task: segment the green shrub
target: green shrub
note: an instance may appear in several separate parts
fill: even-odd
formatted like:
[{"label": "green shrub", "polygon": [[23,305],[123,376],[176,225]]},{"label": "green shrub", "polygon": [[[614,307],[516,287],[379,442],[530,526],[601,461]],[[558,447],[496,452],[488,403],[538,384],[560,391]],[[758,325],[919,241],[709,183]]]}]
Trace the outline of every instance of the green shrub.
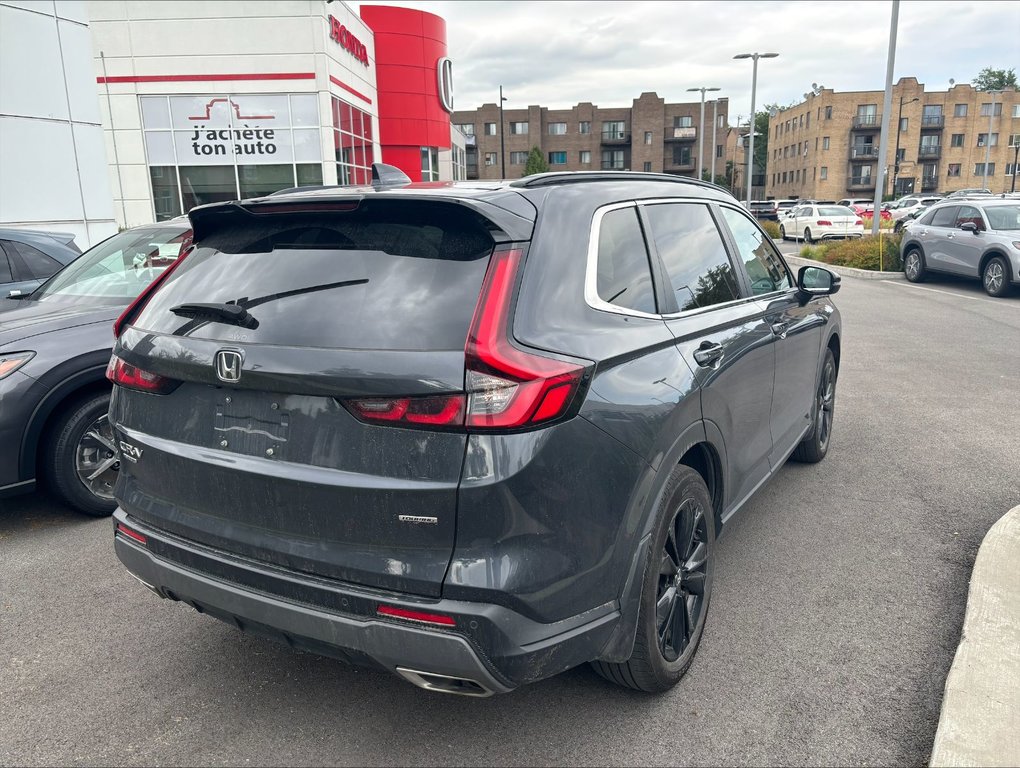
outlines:
[{"label": "green shrub", "polygon": [[900,236],[883,234],[879,237],[867,235],[863,238],[846,240],[833,243],[827,247],[823,255],[823,260],[830,264],[870,270],[899,271],[902,267],[899,255]]},{"label": "green shrub", "polygon": [[767,220],[761,222],[762,226],[765,231],[772,239],[780,239],[780,231],[778,222]]},{"label": "green shrub", "polygon": [[799,252],[799,257],[819,261],[824,261],[826,249],[826,245],[804,245]]}]

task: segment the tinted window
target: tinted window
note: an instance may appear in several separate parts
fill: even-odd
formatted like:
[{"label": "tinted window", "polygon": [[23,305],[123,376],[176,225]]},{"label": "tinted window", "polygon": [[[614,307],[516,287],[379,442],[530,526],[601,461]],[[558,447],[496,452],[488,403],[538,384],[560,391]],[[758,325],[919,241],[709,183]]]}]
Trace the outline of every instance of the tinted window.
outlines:
[{"label": "tinted window", "polygon": [[600,223],[597,273],[597,293],[602,300],[618,306],[650,313],[656,312],[656,308],[649,263],[645,242],[639,225],[636,208],[625,208],[607,212]]},{"label": "tinted window", "polygon": [[821,207],[817,209],[819,216],[828,217],[851,217],[856,215],[850,207],[840,206],[832,206],[830,207]]},{"label": "tinted window", "polygon": [[997,230],[1020,230],[1020,205],[1007,205],[1005,206],[995,206],[985,208],[985,214],[989,221],[991,228]]},{"label": "tinted window", "polygon": [[656,249],[664,265],[680,310],[690,310],[730,301],[738,297],[737,284],[719,232],[706,204],[670,203],[645,207]]},{"label": "tinted window", "polygon": [[4,246],[11,257],[23,280],[37,279],[46,279],[59,270],[63,265],[36,248],[25,243],[12,241],[5,241]]},{"label": "tinted window", "polygon": [[755,224],[738,211],[723,207],[722,213],[732,233],[737,246],[738,255],[744,263],[750,280],[753,295],[760,295],[790,288],[791,282],[786,269],[777,253]]},{"label": "tinted window", "polygon": [[957,228],[961,227],[964,223],[974,223],[980,231],[985,229],[984,222],[978,209],[972,206],[961,206],[958,212],[955,224]]},{"label": "tinted window", "polygon": [[953,227],[956,220],[956,216],[959,206],[948,206],[935,210],[930,220],[925,222],[932,226],[945,227]]},{"label": "tinted window", "polygon": [[0,283],[11,282],[13,281],[13,276],[5,250],[1,245],[0,248]]},{"label": "tinted window", "polygon": [[[493,245],[485,225],[474,213],[455,205],[429,202],[365,201],[355,210],[320,213],[285,213],[225,218],[208,225],[211,229],[136,319],[135,326],[155,332],[226,341],[307,347],[395,350],[462,350]],[[212,318],[188,319],[170,311],[183,303],[229,303],[243,306],[258,325],[247,329]]]}]

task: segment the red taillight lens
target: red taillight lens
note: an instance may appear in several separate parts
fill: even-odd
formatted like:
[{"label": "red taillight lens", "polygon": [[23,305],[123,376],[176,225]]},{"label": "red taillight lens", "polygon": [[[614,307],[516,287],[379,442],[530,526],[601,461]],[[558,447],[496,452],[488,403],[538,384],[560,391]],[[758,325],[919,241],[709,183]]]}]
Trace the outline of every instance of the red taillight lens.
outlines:
[{"label": "red taillight lens", "polygon": [[374,398],[350,400],[345,402],[358,418],[368,422],[383,422],[407,425],[419,425],[432,427],[463,426],[466,400],[463,394],[440,396],[391,398]]},{"label": "red taillight lens", "polygon": [[167,394],[178,386],[179,382],[144,370],[129,364],[115,355],[111,357],[106,373],[106,378],[115,384],[126,388],[156,394]]},{"label": "red taillight lens", "polygon": [[863,222],[861,219],[857,219],[855,223],[856,226],[863,226]]},{"label": "red taillight lens", "polygon": [[143,545],[147,545],[147,538],[142,534],[129,528],[121,523],[117,523],[116,531],[121,534]]},{"label": "red taillight lens", "polygon": [[399,618],[416,622],[444,626],[456,626],[455,619],[451,616],[410,610],[393,606],[379,605],[377,611],[377,615]]},{"label": "red taillight lens", "polygon": [[817,220],[815,225],[822,226],[832,226],[832,222],[828,220]]},{"label": "red taillight lens", "polygon": [[482,428],[510,428],[548,421],[563,415],[568,409],[584,375],[585,367],[523,351],[513,346],[508,339],[511,304],[515,283],[523,255],[522,248],[497,248],[491,258],[471,325],[465,350],[467,403],[466,426]]},{"label": "red taillight lens", "polygon": [[184,250],[181,255],[160,274],[135,298],[114,323],[113,327],[114,337],[119,338],[125,326],[134,319],[158,288],[184,260],[191,250]]}]

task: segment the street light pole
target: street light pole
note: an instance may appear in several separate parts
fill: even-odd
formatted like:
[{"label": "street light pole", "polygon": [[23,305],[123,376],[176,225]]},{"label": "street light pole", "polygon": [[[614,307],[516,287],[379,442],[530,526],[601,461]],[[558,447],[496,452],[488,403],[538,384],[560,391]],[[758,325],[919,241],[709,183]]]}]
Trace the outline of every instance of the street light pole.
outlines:
[{"label": "street light pole", "polygon": [[755,126],[755,105],[758,58],[773,58],[778,57],[779,53],[754,53],[736,54],[733,59],[753,59],[753,67],[751,101],[751,109],[749,121],[749,145],[747,159],[747,189],[746,200],[748,210],[750,210],[753,177],[752,172]]},{"label": "street light pole", "polygon": [[719,91],[720,89],[716,87],[696,87],[687,89],[688,92],[700,91],[701,95],[700,110],[699,126],[698,130],[699,134],[699,151],[697,169],[697,175],[700,180],[703,176],[704,133],[705,103],[705,95],[706,91]]},{"label": "street light pole", "polygon": [[1020,158],[1020,140],[1014,146],[1014,166],[1011,185],[1011,193],[1016,192],[1016,180],[1018,173],[1017,163]]},{"label": "street light pole", "polygon": [[507,100],[503,95],[503,90],[501,84],[499,87],[499,106],[500,124],[499,129],[500,137],[501,159],[501,178],[506,179],[505,160],[505,127],[503,113],[503,102]]},{"label": "street light pole", "polygon": [[712,137],[710,173],[711,177],[710,181],[715,184],[716,175],[715,171],[716,165],[716,133],[718,122],[718,97],[713,102],[714,107],[713,114],[713,126]]},{"label": "street light pole", "polygon": [[991,102],[989,116],[989,126],[986,138],[986,149],[985,160],[983,170],[983,176],[982,189],[989,189],[987,182],[989,162],[990,162],[990,150],[992,139],[993,120],[995,103],[995,95],[1003,91],[991,90],[987,92],[991,95]]},{"label": "street light pole", "polygon": [[911,103],[919,101],[919,97],[916,97],[907,102],[904,102],[904,98],[901,94],[899,98],[899,103],[898,118],[896,126],[896,140],[894,162],[894,170],[892,192],[894,196],[897,194],[896,186],[898,181],[900,141],[902,114],[903,103]]}]

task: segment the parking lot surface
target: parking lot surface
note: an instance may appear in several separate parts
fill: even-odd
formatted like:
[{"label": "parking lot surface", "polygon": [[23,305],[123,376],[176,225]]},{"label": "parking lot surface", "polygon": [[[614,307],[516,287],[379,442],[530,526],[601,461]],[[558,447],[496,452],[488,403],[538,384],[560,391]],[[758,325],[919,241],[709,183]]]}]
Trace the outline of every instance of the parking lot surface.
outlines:
[{"label": "parking lot surface", "polygon": [[429,694],[384,673],[355,669],[254,638],[176,603],[158,600],[131,578],[113,555],[111,523],[80,517],[39,496],[0,501],[0,764],[130,764],[599,764],[926,764],[935,732],[945,677],[959,638],[971,568],[981,538],[998,517],[1020,502],[1016,401],[1020,373],[1020,295],[993,301],[974,283],[939,279],[921,286],[846,278],[838,297],[845,330],[833,439],[828,458],[818,466],[789,465],[744,508],[720,539],[713,601],[703,641],[693,667],[677,688],[657,698],[621,690],[583,667],[505,696],[481,700]]}]

